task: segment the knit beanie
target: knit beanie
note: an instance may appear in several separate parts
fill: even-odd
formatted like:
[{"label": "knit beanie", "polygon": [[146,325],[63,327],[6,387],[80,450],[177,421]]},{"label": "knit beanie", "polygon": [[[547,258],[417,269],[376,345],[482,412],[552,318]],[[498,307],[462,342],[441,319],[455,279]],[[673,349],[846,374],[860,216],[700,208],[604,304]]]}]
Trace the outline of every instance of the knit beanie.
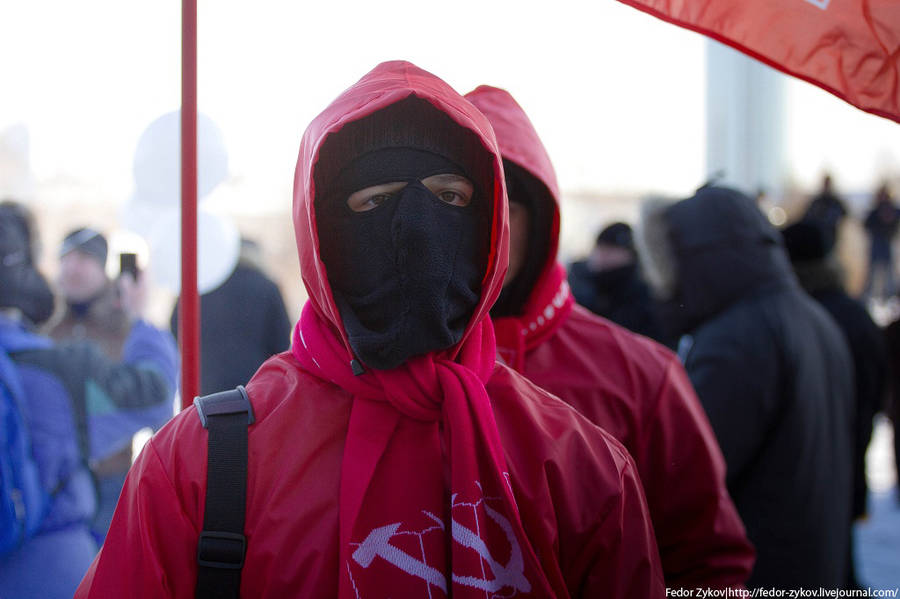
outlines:
[{"label": "knit beanie", "polygon": [[[328,191],[343,169],[367,153],[388,148],[409,148],[427,151],[444,157],[456,164],[472,181],[478,189],[485,189],[492,175],[488,161],[478,159],[487,153],[476,136],[455,122],[451,118],[422,99],[412,95],[364,118],[350,123],[329,137],[322,146],[315,168],[316,189]],[[317,193],[317,201],[323,198]]]},{"label": "knit beanie", "polygon": [[596,245],[607,245],[622,248],[635,253],[632,228],[627,224],[622,222],[616,222],[604,228],[598,235],[596,239]]},{"label": "knit beanie", "polygon": [[792,262],[811,262],[825,259],[830,253],[834,245],[834,240],[827,230],[821,225],[810,221],[800,221],[785,228],[782,232],[786,249]]},{"label": "knit beanie", "polygon": [[108,245],[104,236],[97,231],[87,227],[74,230],[65,237],[58,256],[62,257],[71,252],[77,250],[96,258],[102,266],[106,264],[108,249]]}]

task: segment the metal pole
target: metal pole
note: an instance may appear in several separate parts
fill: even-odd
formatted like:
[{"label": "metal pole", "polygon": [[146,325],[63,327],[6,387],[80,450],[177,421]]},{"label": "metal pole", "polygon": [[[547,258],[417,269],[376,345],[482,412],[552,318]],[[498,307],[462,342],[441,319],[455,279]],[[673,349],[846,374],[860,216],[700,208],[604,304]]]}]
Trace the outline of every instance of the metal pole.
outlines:
[{"label": "metal pole", "polygon": [[199,392],[200,352],[200,307],[197,283],[197,79],[197,0],[182,0],[182,87],[181,128],[181,287],[179,307],[179,338],[181,342],[181,386],[182,408],[189,407]]}]

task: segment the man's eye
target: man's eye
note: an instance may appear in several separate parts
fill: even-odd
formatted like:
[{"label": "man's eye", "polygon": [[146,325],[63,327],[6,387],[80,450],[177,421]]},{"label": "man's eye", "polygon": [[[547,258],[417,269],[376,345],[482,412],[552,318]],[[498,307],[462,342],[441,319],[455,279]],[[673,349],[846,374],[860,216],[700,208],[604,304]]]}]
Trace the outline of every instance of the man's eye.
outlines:
[{"label": "man's eye", "polygon": [[355,211],[366,211],[371,210],[378,207],[384,202],[388,200],[392,197],[390,194],[376,194],[366,199]]},{"label": "man's eye", "polygon": [[396,182],[394,183],[382,184],[365,188],[352,193],[347,200],[347,204],[350,209],[355,212],[364,212],[373,210],[394,197],[406,186],[406,182]]},{"label": "man's eye", "polygon": [[423,185],[439,199],[449,205],[464,207],[469,205],[472,201],[474,193],[474,187],[471,181],[461,175],[451,174],[438,174],[422,179]]},{"label": "man's eye", "polygon": [[459,192],[450,190],[446,190],[439,193],[437,197],[446,203],[457,206],[468,206],[469,200],[466,196]]}]

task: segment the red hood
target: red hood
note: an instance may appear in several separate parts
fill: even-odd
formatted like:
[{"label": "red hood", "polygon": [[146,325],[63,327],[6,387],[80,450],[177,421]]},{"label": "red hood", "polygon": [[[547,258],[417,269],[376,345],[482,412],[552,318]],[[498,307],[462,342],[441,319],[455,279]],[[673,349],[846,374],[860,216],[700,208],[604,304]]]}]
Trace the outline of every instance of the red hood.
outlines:
[{"label": "red hood", "polygon": [[573,302],[566,280],[564,268],[556,261],[560,230],[559,190],[555,172],[547,152],[526,113],[506,90],[483,85],[464,96],[487,117],[492,126],[503,157],[526,170],[546,186],[553,204],[553,219],[545,264],[520,317],[496,320],[498,352],[515,369],[525,350],[535,346],[554,332],[570,310]]},{"label": "red hood", "polygon": [[[513,162],[527,170],[547,187],[556,206],[558,216],[559,190],[555,172],[548,154],[528,116],[511,95],[505,90],[482,84],[464,97],[477,107],[489,120],[496,136],[501,152],[502,157]],[[558,234],[552,240],[552,252],[555,256]]]},{"label": "red hood", "polygon": [[412,95],[424,100],[476,135],[493,160],[493,190],[485,190],[493,205],[490,252],[479,303],[460,342],[448,352],[454,354],[476,324],[486,317],[500,292],[508,261],[508,215],[500,152],[489,121],[465,99],[439,78],[406,61],[390,61],[379,65],[346,90],[312,121],[302,139],[294,180],[293,221],[303,281],[313,308],[339,332],[349,357],[352,353],[328,280],[325,266],[321,259],[317,234],[314,203],[315,196],[314,169],[326,139],[350,123],[366,117]]}]

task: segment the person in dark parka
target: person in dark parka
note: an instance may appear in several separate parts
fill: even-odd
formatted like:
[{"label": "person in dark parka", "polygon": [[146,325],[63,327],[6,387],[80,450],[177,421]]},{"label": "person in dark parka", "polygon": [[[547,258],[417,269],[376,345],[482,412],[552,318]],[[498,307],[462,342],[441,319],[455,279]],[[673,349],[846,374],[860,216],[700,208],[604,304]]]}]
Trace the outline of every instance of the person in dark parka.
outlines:
[{"label": "person in dark parka", "polygon": [[667,344],[658,316],[655,303],[642,276],[633,243],[632,227],[623,222],[615,222],[605,227],[597,236],[594,248],[586,259],[573,262],[569,268],[568,281],[577,302],[596,314],[637,333]]},{"label": "person in dark parka", "polygon": [[[887,351],[884,335],[861,302],[849,296],[843,287],[842,272],[834,251],[834,240],[819,224],[801,221],[786,228],[783,232],[785,245],[800,283],[805,290],[828,311],[843,332],[854,363],[856,389],[853,440],[853,519],[865,516],[867,491],[865,468],[865,455],[872,433],[874,416],[883,407],[887,381]],[[850,558],[850,585],[854,588],[858,587]]]},{"label": "person in dark parka", "polygon": [[674,203],[660,201],[644,204],[638,243],[651,285],[665,306],[669,325],[687,335],[680,344],[687,372],[710,419],[727,463],[726,483],[757,551],[757,563],[747,587],[804,588],[841,588],[845,583],[850,538],[853,389],[853,365],[841,333],[829,315],[799,288],[778,233],[766,220],[750,198],[735,190],[705,186],[689,199]]},{"label": "person in dark parka", "polygon": [[830,174],[823,175],[821,190],[812,199],[803,217],[804,221],[816,223],[824,227],[831,236],[836,237],[839,226],[848,213],[845,203],[835,191],[833,181]]},{"label": "person in dark parka", "polygon": [[900,228],[900,209],[894,204],[890,189],[887,184],[882,184],[876,192],[872,208],[865,219],[864,224],[870,239],[869,265],[864,292],[865,297],[871,296],[875,285],[875,279],[881,276],[880,296],[883,300],[892,296],[897,292],[893,247],[893,240]]},{"label": "person in dark parka", "polygon": [[871,438],[874,415],[883,408],[887,382],[887,350],[884,335],[861,302],[849,296],[843,287],[842,274],[834,252],[833,242],[825,231],[811,223],[799,222],[786,228],[782,233],[796,274],[803,288],[827,310],[844,333],[853,359],[856,385],[857,411],[854,458],[854,476],[853,517],[862,517],[866,512],[865,452]]},{"label": "person in dark parka", "polygon": [[[240,259],[234,271],[222,285],[200,296],[201,338],[201,394],[209,394],[246,384],[266,359],[289,348],[291,325],[280,290],[275,282],[263,271],[256,255],[259,251],[255,243],[243,239]],[[173,335],[178,336],[178,303],[176,302],[170,318],[170,327]]]}]

